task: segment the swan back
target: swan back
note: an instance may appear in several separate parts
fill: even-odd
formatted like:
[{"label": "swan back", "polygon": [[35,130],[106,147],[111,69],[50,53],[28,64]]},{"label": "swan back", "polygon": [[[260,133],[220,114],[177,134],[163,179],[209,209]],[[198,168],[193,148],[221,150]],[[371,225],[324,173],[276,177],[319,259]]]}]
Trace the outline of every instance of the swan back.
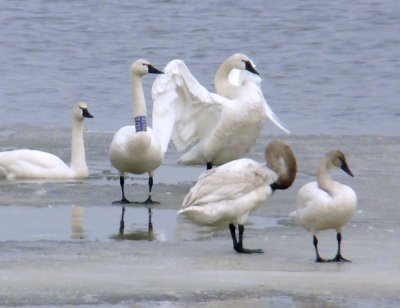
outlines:
[{"label": "swan back", "polygon": [[277,189],[281,189],[281,190],[289,188],[291,186],[295,179],[297,171],[297,164],[295,156],[292,150],[289,145],[280,140],[272,140],[267,146],[265,150],[265,158],[267,162],[267,166],[271,169],[278,175],[278,179],[270,185],[273,190]]}]

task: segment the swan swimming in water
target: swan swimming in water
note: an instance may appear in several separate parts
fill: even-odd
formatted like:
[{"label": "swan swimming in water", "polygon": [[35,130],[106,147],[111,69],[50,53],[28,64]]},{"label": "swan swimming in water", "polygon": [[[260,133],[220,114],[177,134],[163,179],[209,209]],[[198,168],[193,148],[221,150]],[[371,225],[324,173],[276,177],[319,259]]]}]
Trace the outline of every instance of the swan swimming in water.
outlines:
[{"label": "swan swimming in water", "polygon": [[36,150],[24,149],[0,152],[0,178],[13,179],[19,178],[30,179],[58,179],[83,178],[88,176],[88,168],[86,162],[83,135],[84,118],[94,118],[89,112],[87,106],[84,102],[78,102],[73,109],[73,122],[71,148],[71,161],[70,166],[66,165],[60,158],[50,153]]},{"label": "swan swimming in water", "polygon": [[[259,208],[276,189],[286,189],[291,186],[296,176],[297,168],[295,156],[290,147],[280,140],[274,140],[267,145],[265,152],[266,166],[253,160],[245,158],[235,160],[205,172],[200,175],[197,182],[186,196],[178,213],[200,224],[211,224],[219,222],[225,222],[229,224],[234,249],[240,253],[262,253],[262,249],[247,249],[243,247],[243,240],[244,224],[248,217],[249,213]],[[238,225],[239,233],[239,239],[236,238],[236,225]]]},{"label": "swan swimming in water", "polygon": [[151,194],[153,183],[153,177],[155,169],[159,167],[163,160],[164,153],[166,149],[162,148],[161,144],[154,130],[147,126],[147,114],[145,98],[142,83],[142,77],[149,73],[158,74],[162,74],[162,72],[151,65],[147,60],[139,59],[134,62],[131,66],[130,71],[132,82],[134,115],[135,125],[127,126],[122,127],[115,133],[109,148],[109,159],[113,167],[119,171],[121,192],[122,192],[122,200],[113,202],[122,204],[131,203],[125,196],[124,187],[124,177],[125,173],[142,174],[147,172],[149,176],[148,187],[149,185],[149,194],[147,199],[143,203],[149,204],[158,202],[152,201]]},{"label": "swan swimming in water", "polygon": [[[238,158],[249,151],[259,135],[264,123],[268,118],[283,131],[289,133],[269,107],[260,88],[260,79],[252,61],[243,54],[237,53],[226,59],[219,68],[215,76],[215,83],[216,93],[211,93],[198,82],[181,60],[174,60],[168,63],[164,70],[164,74],[157,77],[153,85],[152,93],[153,97],[153,119],[158,118],[153,128],[160,131],[164,135],[163,140],[168,143],[171,137],[178,151],[183,151],[190,145],[195,144],[178,160],[178,164],[191,165],[205,164],[209,170],[214,165],[220,165]],[[162,129],[157,128],[162,125]]]},{"label": "swan swimming in water", "polygon": [[351,176],[353,175],[348,166],[345,155],[340,151],[331,151],[322,159],[317,172],[317,182],[311,182],[301,187],[297,194],[296,211],[291,214],[297,216],[298,223],[313,234],[313,242],[316,254],[316,262],[327,262],[319,255],[318,248],[318,240],[316,236],[318,231],[332,229],[336,230],[337,234],[338,249],[335,257],[328,261],[337,262],[350,261],[342,257],[341,252],[341,243],[342,237],[341,235],[343,228],[352,217],[356,209],[357,198],[353,189],[348,186],[332,180],[329,172],[334,167],[338,167]]}]

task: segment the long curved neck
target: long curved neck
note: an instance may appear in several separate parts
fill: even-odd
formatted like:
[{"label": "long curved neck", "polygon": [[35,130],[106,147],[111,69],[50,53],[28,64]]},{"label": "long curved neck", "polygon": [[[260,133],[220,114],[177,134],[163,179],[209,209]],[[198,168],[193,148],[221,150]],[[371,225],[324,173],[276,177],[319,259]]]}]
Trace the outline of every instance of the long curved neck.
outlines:
[{"label": "long curved neck", "polygon": [[333,182],[330,175],[330,170],[332,167],[328,160],[325,157],[321,162],[319,167],[317,171],[317,181],[319,188],[327,192],[327,193],[331,194],[331,190],[333,183]]},{"label": "long curved neck", "polygon": [[133,75],[132,80],[133,101],[134,117],[145,116],[147,116],[147,112],[144,93],[143,88],[142,81],[142,77],[137,75]]},{"label": "long curved neck", "polygon": [[231,65],[226,61],[221,64],[221,65],[217,71],[215,77],[214,82],[217,95],[218,94],[231,99],[237,96],[238,96],[240,86],[236,86],[230,83],[228,78],[230,73],[232,69]]},{"label": "long curved neck", "polygon": [[73,124],[72,132],[71,149],[71,159],[70,168],[77,172],[80,171],[87,172],[87,166],[85,156],[85,152],[83,136],[83,130],[84,120],[78,120],[74,119]]}]

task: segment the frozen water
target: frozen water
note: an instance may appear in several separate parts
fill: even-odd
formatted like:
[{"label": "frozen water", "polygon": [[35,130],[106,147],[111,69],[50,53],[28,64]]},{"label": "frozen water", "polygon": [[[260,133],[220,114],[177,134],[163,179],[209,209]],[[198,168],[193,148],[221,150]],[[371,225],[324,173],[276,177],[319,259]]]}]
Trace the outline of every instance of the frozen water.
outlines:
[{"label": "frozen water", "polygon": [[[396,307],[400,302],[400,270],[398,186],[400,139],[396,137],[362,136],[295,136],[282,138],[294,148],[299,164],[299,171],[293,187],[286,191],[277,191],[265,206],[251,216],[245,232],[245,245],[250,248],[262,248],[266,252],[262,255],[239,255],[233,251],[229,232],[226,226],[208,227],[197,226],[176,217],[176,212],[194,180],[204,168],[174,167],[177,154],[172,150],[168,153],[164,165],[157,172],[152,197],[162,203],[153,208],[153,231],[149,233],[147,207],[127,207],[125,215],[125,234],[121,237],[118,231],[121,212],[121,207],[110,204],[120,197],[118,176],[106,160],[106,151],[111,133],[88,133],[86,140],[91,177],[85,180],[58,182],[34,181],[0,181],[0,303],[10,305],[34,304],[131,305],[200,306],[205,304],[216,307],[228,305],[281,306],[315,305],[320,306],[371,307],[379,306]],[[347,264],[315,264],[311,235],[294,223],[288,215],[294,208],[296,190],[303,184],[313,179],[321,154],[333,148],[339,148],[349,155],[349,166],[355,175],[353,179],[340,172],[334,172],[334,178],[354,187],[359,199],[358,211],[343,233],[343,255],[354,262]],[[39,135],[45,140],[41,148],[48,151],[52,150],[68,161],[68,152],[56,146],[69,140],[68,130],[45,131],[32,129],[25,132],[11,133],[0,136],[0,143],[17,147],[29,143],[32,136]],[[147,192],[147,176],[129,176],[126,182],[126,193],[131,200],[145,200]],[[319,235],[321,254],[328,258],[334,256],[336,249],[335,232],[327,231]],[[262,162],[264,145],[271,139],[263,136],[248,156]],[[185,175],[183,182],[180,174],[181,169]]]}]

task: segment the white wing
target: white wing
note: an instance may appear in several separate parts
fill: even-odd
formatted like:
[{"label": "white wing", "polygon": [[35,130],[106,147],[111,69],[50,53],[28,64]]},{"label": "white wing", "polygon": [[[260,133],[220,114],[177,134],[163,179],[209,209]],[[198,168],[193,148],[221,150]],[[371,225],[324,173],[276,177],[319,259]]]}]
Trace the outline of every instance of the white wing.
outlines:
[{"label": "white wing", "polygon": [[190,72],[182,60],[173,60],[167,64],[164,70],[164,74],[158,76],[155,81],[152,88],[153,106],[153,129],[161,144],[163,152],[166,152],[171,136],[178,151],[182,151],[189,145],[211,132],[217,123],[221,112],[221,105],[228,99],[213,93],[211,93],[198,82]]},{"label": "white wing", "polygon": [[266,186],[276,180],[276,174],[271,172],[260,164],[250,159],[239,159],[205,172],[200,175],[196,184],[191,189],[184,199],[181,209],[191,206],[200,206],[215,202],[223,202],[238,199],[249,194],[262,186]]},{"label": "white wing", "polygon": [[272,122],[279,128],[286,133],[290,135],[290,131],[284,127],[283,123],[279,119],[272,110],[268,104],[261,90],[261,79],[258,75],[250,73],[244,70],[233,69],[230,73],[228,78],[230,83],[234,85],[242,85],[248,82],[253,82],[258,87],[257,91],[259,92],[259,96],[263,99],[264,103],[265,111],[267,117]]}]

